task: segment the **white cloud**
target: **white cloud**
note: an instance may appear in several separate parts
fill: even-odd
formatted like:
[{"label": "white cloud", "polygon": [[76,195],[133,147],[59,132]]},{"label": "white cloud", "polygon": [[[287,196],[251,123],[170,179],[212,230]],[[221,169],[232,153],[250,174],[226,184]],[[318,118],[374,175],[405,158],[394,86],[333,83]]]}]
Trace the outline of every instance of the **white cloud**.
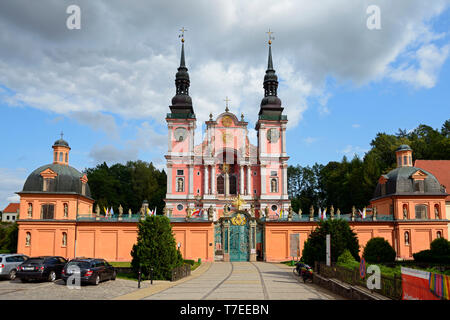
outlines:
[{"label": "white cloud", "polygon": [[318,139],[319,138],[309,137],[305,137],[307,138],[303,139],[304,142],[309,145],[317,141]]},{"label": "white cloud", "polygon": [[[450,45],[446,45],[440,48],[433,44],[426,44],[422,46],[413,54],[414,58],[411,64],[406,63],[400,67],[392,69],[390,76],[394,80],[408,83],[417,88],[419,87],[430,88],[434,87],[436,83],[439,71],[449,54]],[[416,62],[417,66],[412,64]]]},{"label": "white cloud", "polygon": [[355,128],[360,128],[360,124],[352,124],[352,127]]},{"label": "white cloud", "polygon": [[186,60],[191,77],[191,94],[198,119],[203,122],[211,111],[215,116],[224,109],[223,97],[231,97],[231,111],[243,111],[250,122],[254,122],[263,93],[262,84],[267,58],[266,32],[268,20],[276,38],[273,45],[274,65],[280,80],[279,94],[292,128],[300,121],[310,98],[318,99],[320,114],[328,114],[331,110],[327,105],[329,94],[325,84],[327,77],[334,77],[338,83],[349,82],[359,85],[386,78],[409,83],[417,87],[429,88],[435,85],[440,68],[448,56],[448,45],[439,46],[433,42],[445,36],[435,33],[429,19],[440,15],[449,5],[449,0],[426,2],[418,0],[388,1],[375,1],[381,7],[382,29],[374,31],[366,29],[366,7],[374,1],[349,0],[346,5],[330,0],[317,2],[305,1],[191,1],[187,7],[183,1],[164,3],[135,0],[130,3],[116,0],[106,1],[75,1],[82,9],[82,30],[67,30],[65,26],[67,1],[42,1],[36,3],[20,0],[7,0],[0,3],[0,83],[14,92],[3,99],[13,105],[24,103],[36,108],[66,115],[92,126],[90,120],[79,114],[107,116],[113,114],[126,118],[153,120],[164,125],[164,116],[174,92],[174,76],[179,59],[179,43],[176,37],[180,23],[187,27],[186,42]]}]

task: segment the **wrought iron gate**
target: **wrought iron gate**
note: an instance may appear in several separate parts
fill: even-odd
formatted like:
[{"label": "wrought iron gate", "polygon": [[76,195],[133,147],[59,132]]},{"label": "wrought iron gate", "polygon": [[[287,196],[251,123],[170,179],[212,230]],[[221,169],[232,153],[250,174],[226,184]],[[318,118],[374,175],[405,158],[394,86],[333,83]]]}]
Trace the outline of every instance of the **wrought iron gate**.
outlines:
[{"label": "wrought iron gate", "polygon": [[249,261],[249,224],[244,214],[238,214],[231,219],[230,232],[230,261]]}]

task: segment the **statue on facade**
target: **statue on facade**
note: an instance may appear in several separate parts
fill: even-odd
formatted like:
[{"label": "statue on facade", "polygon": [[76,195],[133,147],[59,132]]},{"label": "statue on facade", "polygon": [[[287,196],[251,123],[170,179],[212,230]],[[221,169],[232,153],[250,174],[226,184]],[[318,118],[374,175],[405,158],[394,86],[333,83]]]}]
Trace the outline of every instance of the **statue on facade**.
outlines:
[{"label": "statue on facade", "polygon": [[377,208],[375,205],[373,208],[373,220],[375,221],[377,218]]},{"label": "statue on facade", "polygon": [[210,207],[208,209],[208,219],[209,221],[213,221],[214,213],[214,209],[212,205],[210,205]]},{"label": "statue on facade", "polygon": [[100,217],[100,208],[98,204],[97,203],[95,211],[96,215],[96,217]]},{"label": "statue on facade", "polygon": [[351,216],[351,220],[354,221],[355,217],[355,215],[356,209],[354,205],[352,207]]},{"label": "statue on facade", "polygon": [[191,218],[192,212],[192,207],[191,209],[188,203],[186,210],[186,218]]},{"label": "statue on facade", "polygon": [[251,217],[255,217],[255,208],[253,202],[250,207],[250,215]]},{"label": "statue on facade", "polygon": [[66,204],[64,204],[64,217],[68,217],[68,205]]},{"label": "statue on facade", "polygon": [[331,205],[330,210],[330,215],[331,219],[334,219],[334,207],[335,206]]},{"label": "statue on facade", "polygon": [[288,221],[292,221],[293,214],[293,210],[291,206],[289,206],[288,211]]},{"label": "statue on facade", "polygon": [[225,217],[229,216],[230,212],[230,207],[227,203],[224,207],[224,216],[227,216]]},{"label": "statue on facade", "polygon": [[163,211],[163,215],[166,216],[167,216],[168,210],[166,206],[164,206]]},{"label": "statue on facade", "polygon": [[407,211],[406,207],[403,207],[403,219],[406,220],[407,218]]},{"label": "statue on facade", "polygon": [[130,208],[128,211],[128,217],[131,218],[132,216],[132,211]]},{"label": "statue on facade", "polygon": [[302,218],[302,210],[300,207],[299,210],[298,214],[300,219]]},{"label": "statue on facade", "polygon": [[123,214],[123,208],[120,203],[118,209],[119,213],[119,217],[121,218]]},{"label": "statue on facade", "polygon": [[338,207],[337,212],[337,219],[340,219],[340,210]]},{"label": "statue on facade", "polygon": [[264,217],[268,217],[267,218],[269,217],[269,208],[267,205],[264,210]]},{"label": "statue on facade", "polygon": [[311,222],[314,218],[314,208],[312,204],[310,207],[310,212],[309,217]]},{"label": "statue on facade", "polygon": [[65,247],[67,246],[67,233],[64,232],[63,234],[62,241],[62,246]]},{"label": "statue on facade", "polygon": [[27,231],[26,238],[26,246],[30,246],[31,242],[31,234],[28,232]]},{"label": "statue on facade", "polygon": [[438,207],[435,207],[435,219],[439,219],[439,212]]},{"label": "statue on facade", "polygon": [[143,205],[140,210],[140,214],[141,218],[144,218],[145,214],[145,210]]}]

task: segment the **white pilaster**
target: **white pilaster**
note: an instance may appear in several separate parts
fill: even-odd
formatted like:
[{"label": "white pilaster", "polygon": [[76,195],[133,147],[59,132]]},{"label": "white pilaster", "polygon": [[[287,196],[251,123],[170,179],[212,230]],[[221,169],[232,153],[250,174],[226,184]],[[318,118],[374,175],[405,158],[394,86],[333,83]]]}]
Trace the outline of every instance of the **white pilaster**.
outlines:
[{"label": "white pilaster", "polygon": [[172,167],[171,165],[167,165],[167,193],[170,194],[172,193]]},{"label": "white pilaster", "polygon": [[248,165],[247,168],[247,195],[252,195],[251,184],[251,166]]},{"label": "white pilaster", "polygon": [[282,138],[282,149],[281,151],[283,155],[286,154],[286,128],[281,128],[282,136],[281,134]]},{"label": "white pilaster", "polygon": [[204,194],[209,194],[209,189],[208,172],[208,167],[209,167],[208,165],[204,165]]},{"label": "white pilaster", "polygon": [[244,169],[243,165],[240,165],[240,174],[239,178],[240,184],[240,194],[243,195],[244,193],[244,178],[245,180],[244,173]]},{"label": "white pilaster", "polygon": [[193,165],[190,165],[189,168],[189,188],[188,192],[190,196],[191,195],[195,192],[193,191],[194,185],[194,172],[193,174],[194,169]]},{"label": "white pilaster", "polygon": [[260,168],[261,186],[261,195],[265,195],[266,193],[266,170],[265,166],[261,165]]},{"label": "white pilaster", "polygon": [[215,169],[215,165],[212,165],[211,168],[211,194],[214,195],[216,194],[216,189],[215,185],[216,177]]},{"label": "white pilaster", "polygon": [[282,169],[283,183],[283,195],[287,195],[288,194],[287,181],[287,166],[285,165],[284,164]]}]

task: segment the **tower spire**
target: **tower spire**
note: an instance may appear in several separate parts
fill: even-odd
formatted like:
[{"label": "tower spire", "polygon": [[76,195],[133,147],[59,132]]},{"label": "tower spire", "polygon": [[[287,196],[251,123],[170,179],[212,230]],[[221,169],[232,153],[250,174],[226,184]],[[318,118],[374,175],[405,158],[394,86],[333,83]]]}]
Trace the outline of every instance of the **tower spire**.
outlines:
[{"label": "tower spire", "polygon": [[262,99],[260,108],[259,115],[281,116],[283,109],[281,106],[281,100],[277,96],[278,78],[273,67],[272,52],[271,46],[274,39],[273,35],[272,37],[273,32],[269,30],[267,33],[269,37],[268,43],[269,47],[268,54],[268,61],[266,73],[264,79],[263,85],[264,89],[264,98]]},{"label": "tower spire", "polygon": [[187,66],[186,68],[185,58],[184,41],[185,43],[184,33],[187,31],[184,27],[180,29],[181,33],[178,38],[181,38],[181,50],[180,65],[177,70],[175,82],[176,88],[176,95],[172,99],[172,104],[170,107],[173,116],[186,118],[195,117],[192,105],[192,100],[189,94],[190,81]]}]

